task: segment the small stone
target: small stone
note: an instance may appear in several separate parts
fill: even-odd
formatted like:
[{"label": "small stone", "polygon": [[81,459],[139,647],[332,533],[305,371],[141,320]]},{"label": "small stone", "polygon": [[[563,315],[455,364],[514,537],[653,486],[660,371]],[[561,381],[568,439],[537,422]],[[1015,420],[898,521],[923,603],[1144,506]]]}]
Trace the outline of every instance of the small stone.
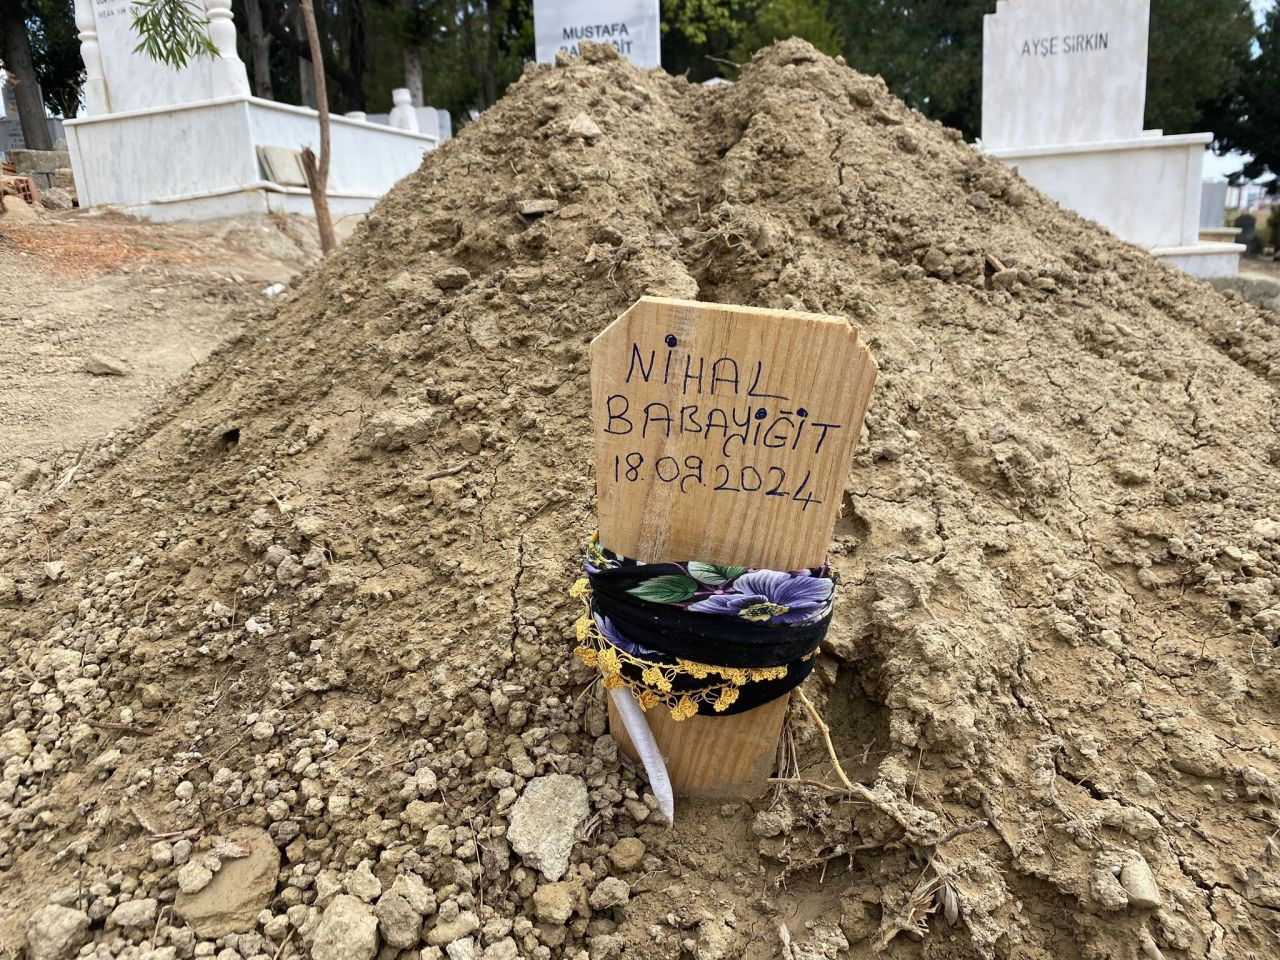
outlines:
[{"label": "small stone", "polygon": [[538,198],[518,201],[516,205],[517,211],[524,216],[539,216],[556,211],[559,206],[558,200],[551,198]]},{"label": "small stone", "polygon": [[987,193],[981,190],[976,190],[968,196],[968,203],[976,209],[984,211],[991,207],[991,200]]},{"label": "small stone", "polygon": [[420,915],[428,915],[436,912],[436,899],[433,891],[429,889],[421,877],[415,874],[403,874],[397,876],[391,887],[391,892],[405,899],[412,908]]},{"label": "small stone", "polygon": [[631,837],[621,839],[610,849],[608,856],[610,861],[616,870],[623,872],[628,872],[635,869],[640,865],[646,850],[645,845],[639,838]]},{"label": "small stone", "polygon": [[382,939],[385,944],[403,949],[411,948],[417,945],[420,936],[422,924],[422,916],[404,897],[396,893],[388,891],[379,897],[375,910]]},{"label": "small stone", "polygon": [[30,740],[26,732],[20,729],[11,729],[0,736],[0,749],[18,757],[23,758],[30,756],[33,748]]},{"label": "small stone", "polygon": [[607,877],[600,882],[590,894],[589,903],[594,910],[605,910],[625,904],[630,900],[630,886],[623,880],[616,877]]},{"label": "small stone", "polygon": [[451,266],[442,270],[435,275],[434,282],[441,290],[452,290],[459,289],[471,282],[471,275],[466,269],[458,266]]},{"label": "small stone", "polygon": [[1104,866],[1099,866],[1093,871],[1090,884],[1092,896],[1096,903],[1104,909],[1114,911],[1123,909],[1128,903],[1128,897],[1127,892],[1111,871]]},{"label": "small stone", "polygon": [[427,935],[427,943],[432,946],[444,946],[469,936],[479,929],[480,922],[474,911],[459,911],[456,917],[450,920],[441,919]]},{"label": "small stone", "polygon": [[476,960],[480,956],[474,938],[466,937],[450,943],[446,948],[445,952],[449,960]]},{"label": "small stone", "polygon": [[600,136],[602,132],[599,126],[585,112],[579,112],[571,121],[568,128],[568,133],[571,138],[586,140],[592,140]]},{"label": "small stone", "polygon": [[568,922],[573,912],[575,884],[567,882],[545,883],[536,889],[533,896],[534,914],[540,922],[563,925]]},{"label": "small stone", "polygon": [[510,937],[504,937],[488,946],[481,955],[481,960],[519,960],[519,950],[515,941]]},{"label": "small stone", "polygon": [[177,870],[177,880],[180,892],[194,894],[202,890],[212,881],[214,873],[204,861],[204,857],[188,862]]},{"label": "small stone", "polygon": [[356,869],[347,877],[345,885],[347,892],[367,902],[373,902],[382,892],[382,884],[372,872],[372,862],[366,859],[360,862]]},{"label": "small stone", "polygon": [[158,841],[151,845],[149,853],[151,862],[154,866],[161,867],[167,867],[173,865],[173,847],[168,841]]},{"label": "small stone", "polygon": [[109,922],[115,926],[127,929],[150,928],[154,923],[158,909],[158,902],[154,897],[127,901],[118,905],[109,916]]},{"label": "small stone", "polygon": [[[459,441],[462,448],[467,454],[477,454],[483,446],[483,434],[477,426],[467,426],[459,433]],[[486,736],[484,731],[472,731],[466,735],[478,734],[482,737]],[[481,748],[481,754],[471,754],[478,757],[484,752]]]},{"label": "small stone", "polygon": [[336,895],[325,909],[315,929],[311,951],[312,960],[371,960],[377,952],[378,938],[378,921],[370,907],[356,897],[346,894]]},{"label": "small stone", "polygon": [[89,916],[82,911],[50,903],[37,911],[26,922],[26,935],[30,960],[69,960],[89,938],[88,929],[91,921]]},{"label": "small stone", "polygon": [[83,357],[84,367],[87,372],[96,376],[126,376],[128,371],[123,362],[109,357],[97,354],[90,354]]},{"label": "small stone", "polygon": [[696,960],[728,960],[732,957],[740,956],[740,937],[725,922],[723,918],[715,917],[704,920],[698,927],[698,933],[693,952]]},{"label": "small stone", "polygon": [[569,869],[569,857],[576,839],[577,826],[590,814],[586,784],[580,778],[564,774],[553,774],[532,779],[513,806],[506,839],[526,864],[539,870],[548,881],[559,881]]},{"label": "small stone", "polygon": [[10,480],[15,490],[25,490],[37,483],[43,475],[43,470],[37,461],[29,457],[25,457],[18,460],[15,470],[10,476]]},{"label": "small stone", "polygon": [[1120,876],[1120,884],[1128,895],[1129,906],[1146,909],[1162,906],[1162,897],[1153,872],[1146,860],[1136,853],[1123,865]]}]

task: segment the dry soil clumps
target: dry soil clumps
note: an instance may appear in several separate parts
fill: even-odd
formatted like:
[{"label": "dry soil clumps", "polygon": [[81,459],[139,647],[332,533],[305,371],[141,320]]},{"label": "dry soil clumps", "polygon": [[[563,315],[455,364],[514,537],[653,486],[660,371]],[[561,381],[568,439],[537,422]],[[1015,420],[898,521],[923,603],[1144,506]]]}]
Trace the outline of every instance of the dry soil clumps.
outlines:
[{"label": "dry soil clumps", "polygon": [[[502,101],[397,187],[344,248],[288,296],[272,321],[219,352],[143,425],[86,456],[65,485],[52,475],[9,497],[0,555],[0,943],[39,958],[359,958],[807,958],[845,956],[1218,958],[1275,955],[1280,883],[1276,875],[1280,483],[1276,393],[1280,359],[1273,322],[1066,213],[870,80],[792,40],[762,52],[733,86],[707,90],[590,48],[584,60],[530,69]],[[653,796],[619,760],[589,674],[569,659],[575,555],[593,517],[586,346],[594,334],[645,292],[843,314],[862,326],[882,369],[832,551],[844,583],[834,629],[808,691],[827,716],[858,797],[796,783],[757,803],[684,803],[673,831],[658,825]],[[244,857],[246,828],[269,837],[280,858],[262,906],[206,937],[182,916]],[[791,723],[801,778],[833,782],[814,730],[800,714]],[[519,809],[522,849],[548,814],[553,866],[524,862],[507,831]],[[546,781],[587,804],[583,818],[527,797]]]}]

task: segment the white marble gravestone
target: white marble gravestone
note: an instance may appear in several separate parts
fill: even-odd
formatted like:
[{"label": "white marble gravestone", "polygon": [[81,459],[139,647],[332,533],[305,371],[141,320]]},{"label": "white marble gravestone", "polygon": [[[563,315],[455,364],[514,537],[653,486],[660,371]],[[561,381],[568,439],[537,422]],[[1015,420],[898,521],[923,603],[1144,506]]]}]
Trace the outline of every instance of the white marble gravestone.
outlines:
[{"label": "white marble gravestone", "polygon": [[534,0],[535,40],[537,62],[553,63],[558,53],[578,54],[581,41],[614,45],[623,56],[638,67],[647,68],[660,66],[661,25],[659,0]]},{"label": "white marble gravestone", "polygon": [[[81,206],[110,204],[136,214],[162,220],[197,219],[273,211],[310,214],[313,210],[308,189],[292,174],[279,181],[261,157],[281,157],[307,146],[318,151],[319,127],[316,111],[252,97],[244,64],[238,56],[230,0],[189,0],[204,13],[216,56],[196,56],[180,71],[138,52],[139,39],[133,27],[133,0],[75,0],[75,15],[85,69],[85,112],[64,126]],[[367,211],[398,180],[418,167],[425,152],[437,145],[436,137],[336,116],[331,118],[330,208],[335,218]]]},{"label": "white marble gravestone", "polygon": [[1034,146],[1132,137],[1142,130],[1147,76],[1149,0],[1000,0],[995,14],[984,17],[982,143],[989,148]]},{"label": "white marble gravestone", "polygon": [[208,20],[207,32],[218,52],[216,57],[198,56],[180,70],[155,60],[136,50],[140,40],[132,25],[135,4],[130,0],[76,0],[76,17],[86,69],[86,107],[90,116],[205,101],[223,97],[248,95],[250,91],[246,70],[236,51],[236,40],[229,0],[193,0]]},{"label": "white marble gravestone", "polygon": [[1016,169],[1030,184],[1075,211],[1106,226],[1119,236],[1196,275],[1213,276],[1236,273],[1241,246],[1228,243],[1201,243],[1198,235],[1202,156],[1213,135],[1207,133],[1163,136],[1159,130],[1144,130],[1150,0],[998,0],[996,12],[984,17],[982,148]]}]

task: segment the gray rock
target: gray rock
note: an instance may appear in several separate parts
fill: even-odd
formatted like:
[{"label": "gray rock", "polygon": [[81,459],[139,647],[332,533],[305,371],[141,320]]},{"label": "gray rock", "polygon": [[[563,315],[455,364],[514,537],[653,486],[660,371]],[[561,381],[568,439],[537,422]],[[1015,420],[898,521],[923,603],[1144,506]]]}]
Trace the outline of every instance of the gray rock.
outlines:
[{"label": "gray rock", "polygon": [[489,945],[481,955],[481,960],[519,960],[519,952],[516,942],[510,937],[506,937]]},{"label": "gray rock", "polygon": [[348,894],[341,894],[334,897],[322,915],[315,929],[311,952],[312,960],[372,960],[378,949],[378,921],[370,907],[359,899]]},{"label": "gray rock", "polygon": [[409,902],[406,898],[396,893],[389,891],[381,895],[375,908],[379,929],[383,942],[391,946],[406,949],[416,946],[420,937],[422,924],[422,916]]},{"label": "gray rock", "polygon": [[82,911],[50,903],[34,913],[27,921],[26,932],[29,956],[33,960],[69,960],[88,939],[89,916]]},{"label": "gray rock", "polygon": [[478,960],[479,954],[474,938],[468,937],[450,943],[445,950],[449,960]]},{"label": "gray rock", "polygon": [[153,898],[147,898],[127,901],[118,905],[109,916],[109,922],[118,927],[129,929],[149,928],[153,925],[157,914],[158,906],[157,900]]},{"label": "gray rock", "polygon": [[579,778],[563,774],[553,774],[532,779],[513,806],[507,839],[526,864],[539,870],[548,881],[559,881],[567,872],[578,826],[589,814],[587,785]]},{"label": "gray rock", "polygon": [[203,857],[190,861],[179,868],[176,875],[178,886],[180,891],[187,894],[193,894],[202,890],[212,881],[214,873]]},{"label": "gray rock", "polygon": [[1104,909],[1113,911],[1123,909],[1128,903],[1128,896],[1126,891],[1111,871],[1104,866],[1096,867],[1091,877],[1090,886],[1092,895],[1096,903]]},{"label": "gray rock", "polygon": [[75,206],[75,197],[66,189],[55,186],[51,186],[41,189],[40,199],[43,206],[48,209],[59,210],[69,210]]},{"label": "gray rock", "polygon": [[445,946],[462,939],[468,937],[479,929],[480,925],[479,919],[473,911],[460,911],[455,918],[448,920],[440,920],[427,935],[427,943],[432,946]]},{"label": "gray rock", "polygon": [[1154,875],[1148,863],[1140,855],[1136,854],[1121,867],[1120,883],[1127,894],[1130,906],[1140,908],[1155,908],[1162,905],[1162,897]]},{"label": "gray rock", "polygon": [[568,128],[568,132],[571,138],[587,140],[592,140],[600,136],[602,132],[600,128],[591,117],[581,111],[571,121]]},{"label": "gray rock", "polygon": [[518,201],[516,205],[517,211],[524,216],[535,216],[542,215],[556,211],[559,205],[558,200],[551,198],[538,198]]},{"label": "gray rock", "polygon": [[625,904],[630,900],[630,887],[624,880],[614,877],[607,877],[600,882],[590,894],[589,903],[594,910],[605,910]]},{"label": "gray rock", "polygon": [[407,901],[410,906],[419,914],[424,916],[434,913],[437,906],[434,892],[428,888],[422,878],[415,874],[402,874],[397,876],[392,884],[390,892],[398,895]]},{"label": "gray rock", "polygon": [[271,837],[266,831],[253,827],[242,827],[230,833],[227,839],[249,851],[248,855],[227,860],[210,883],[193,893],[179,892],[174,903],[174,912],[202,938],[213,939],[235,933],[246,933],[256,929],[258,916],[274,895],[280,863],[280,853]]},{"label": "gray rock", "polygon": [[345,885],[347,892],[367,902],[373,902],[382,892],[382,884],[372,872],[372,862],[366,859],[360,862],[356,869],[347,877]]},{"label": "gray rock", "polygon": [[84,357],[84,367],[87,372],[96,376],[125,376],[128,372],[127,368],[122,361],[99,354],[89,354]]},{"label": "gray rock", "polygon": [[17,490],[24,490],[31,487],[40,480],[43,475],[43,470],[37,461],[29,457],[19,459],[16,467],[10,478],[13,487]]},{"label": "gray rock", "polygon": [[450,290],[459,289],[467,285],[472,280],[469,272],[464,268],[457,266],[444,268],[434,278],[435,284],[442,290]]}]

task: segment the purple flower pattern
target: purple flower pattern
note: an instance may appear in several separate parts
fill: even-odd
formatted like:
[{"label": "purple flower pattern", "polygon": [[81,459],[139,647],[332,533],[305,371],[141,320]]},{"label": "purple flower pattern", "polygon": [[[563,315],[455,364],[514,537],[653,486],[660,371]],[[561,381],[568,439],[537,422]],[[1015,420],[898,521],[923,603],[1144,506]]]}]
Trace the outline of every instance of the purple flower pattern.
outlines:
[{"label": "purple flower pattern", "polygon": [[[647,564],[611,553],[594,537],[588,546],[583,567],[592,576],[611,569],[653,567],[652,575],[627,591],[632,595],[650,602],[672,605],[691,611],[774,625],[794,625],[819,621],[829,614],[832,606],[835,582],[827,566],[789,572],[719,565],[697,562]],[[636,645],[622,637],[608,619],[596,617],[603,635],[616,646],[626,649]]]},{"label": "purple flower pattern", "polygon": [[833,594],[833,581],[829,578],[813,576],[808,571],[793,573],[759,569],[743,574],[727,585],[727,589],[690,604],[687,608],[692,611],[734,616],[750,621],[792,625],[822,618],[829,609]]}]

